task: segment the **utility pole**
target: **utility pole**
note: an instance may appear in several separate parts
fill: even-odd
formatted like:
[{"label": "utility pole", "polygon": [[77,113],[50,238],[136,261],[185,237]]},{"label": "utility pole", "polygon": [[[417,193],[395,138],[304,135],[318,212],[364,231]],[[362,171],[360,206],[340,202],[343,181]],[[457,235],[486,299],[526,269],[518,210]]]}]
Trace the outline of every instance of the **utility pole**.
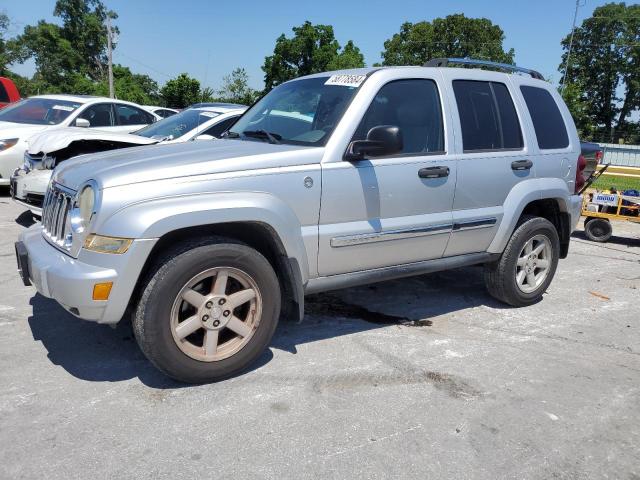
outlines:
[{"label": "utility pole", "polygon": [[112,37],[111,22],[111,18],[109,14],[107,14],[107,35],[108,57],[108,72],[109,94],[109,98],[114,98],[113,71],[112,60]]},{"label": "utility pole", "polygon": [[560,92],[562,93],[564,89],[569,72],[570,66],[570,62],[569,64],[571,54],[574,36],[577,19],[578,10],[580,5],[581,0],[576,0],[575,10],[574,13],[573,22],[569,45],[566,60],[565,59],[564,73],[560,87]]}]

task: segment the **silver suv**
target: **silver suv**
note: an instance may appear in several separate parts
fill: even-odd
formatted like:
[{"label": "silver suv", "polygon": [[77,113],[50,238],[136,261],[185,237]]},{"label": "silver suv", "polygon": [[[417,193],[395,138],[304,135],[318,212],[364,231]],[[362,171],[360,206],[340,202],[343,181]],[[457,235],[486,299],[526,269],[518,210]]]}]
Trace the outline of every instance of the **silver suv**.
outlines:
[{"label": "silver suv", "polygon": [[463,60],[486,68],[444,68],[452,61],[439,60],[422,67],[375,68],[315,74],[279,85],[246,112],[220,141],[142,147],[91,155],[64,162],[55,171],[45,197],[42,223],[25,231],[15,246],[22,279],[81,319],[111,324],[131,315],[135,334],[142,351],[163,373],[185,382],[208,382],[238,374],[257,358],[269,344],[280,316],[301,320],[305,294],[483,263],[489,294],[512,306],[526,306],[539,300],[553,278],[559,258],[567,256],[570,235],[579,219],[583,161],[579,161],[580,144],[572,118],[557,92],[537,72],[510,66]]}]

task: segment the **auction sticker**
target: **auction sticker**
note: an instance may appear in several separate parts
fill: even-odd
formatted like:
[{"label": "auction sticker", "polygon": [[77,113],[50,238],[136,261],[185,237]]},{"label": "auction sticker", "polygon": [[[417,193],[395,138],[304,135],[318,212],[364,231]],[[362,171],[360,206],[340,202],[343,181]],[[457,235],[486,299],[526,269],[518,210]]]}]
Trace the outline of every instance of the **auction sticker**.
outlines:
[{"label": "auction sticker", "polygon": [[69,112],[74,110],[74,108],[69,106],[63,105],[55,105],[51,108],[57,110],[69,111]]},{"label": "auction sticker", "polygon": [[324,85],[334,85],[350,87],[359,87],[363,83],[366,78],[366,75],[342,74],[331,75]]}]

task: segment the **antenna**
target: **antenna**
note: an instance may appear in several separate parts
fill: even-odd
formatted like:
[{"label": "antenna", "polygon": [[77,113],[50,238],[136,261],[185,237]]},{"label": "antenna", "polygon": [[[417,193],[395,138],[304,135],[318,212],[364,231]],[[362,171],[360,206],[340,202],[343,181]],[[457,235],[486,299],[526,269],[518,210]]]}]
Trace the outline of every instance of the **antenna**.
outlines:
[{"label": "antenna", "polygon": [[569,62],[571,54],[577,18],[578,10],[579,9],[581,0],[576,0],[576,4],[574,14],[573,22],[570,39],[567,56],[566,61],[565,59],[564,74],[560,86],[560,93],[562,93],[564,89],[570,66]]}]

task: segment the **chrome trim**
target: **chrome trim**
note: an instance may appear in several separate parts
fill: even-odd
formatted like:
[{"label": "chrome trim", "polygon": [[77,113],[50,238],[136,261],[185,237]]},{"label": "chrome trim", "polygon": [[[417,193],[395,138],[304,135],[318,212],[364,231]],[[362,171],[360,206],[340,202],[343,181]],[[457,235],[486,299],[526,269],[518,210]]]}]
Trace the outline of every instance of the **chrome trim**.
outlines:
[{"label": "chrome trim", "polygon": [[490,218],[485,218],[454,222],[453,227],[453,232],[458,232],[458,231],[479,229],[493,227],[497,222],[497,217],[488,217]]},{"label": "chrome trim", "polygon": [[350,235],[331,238],[330,243],[331,247],[335,248],[395,240],[414,238],[451,232],[453,224],[441,224],[426,227],[392,230],[379,232]]}]

